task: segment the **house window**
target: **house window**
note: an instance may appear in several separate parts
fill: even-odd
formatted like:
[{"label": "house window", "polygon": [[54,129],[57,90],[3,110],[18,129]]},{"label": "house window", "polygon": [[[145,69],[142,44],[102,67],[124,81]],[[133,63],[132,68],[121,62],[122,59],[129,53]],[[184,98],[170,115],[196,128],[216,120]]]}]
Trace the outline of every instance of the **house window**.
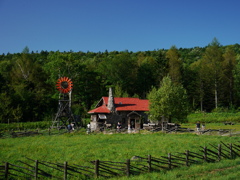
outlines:
[{"label": "house window", "polygon": [[107,119],[105,114],[99,114],[98,113],[99,119]]}]

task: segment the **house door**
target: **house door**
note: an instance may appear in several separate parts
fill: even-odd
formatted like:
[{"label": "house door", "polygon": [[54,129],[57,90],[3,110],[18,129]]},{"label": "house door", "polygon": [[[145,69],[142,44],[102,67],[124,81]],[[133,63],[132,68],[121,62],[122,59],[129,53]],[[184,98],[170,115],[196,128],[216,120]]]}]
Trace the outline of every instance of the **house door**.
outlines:
[{"label": "house door", "polygon": [[135,129],[135,119],[130,119],[130,127],[131,129]]},{"label": "house door", "polygon": [[141,119],[140,121],[141,117],[137,112],[132,112],[127,115],[128,117],[128,123],[131,129],[140,129],[141,127]]}]

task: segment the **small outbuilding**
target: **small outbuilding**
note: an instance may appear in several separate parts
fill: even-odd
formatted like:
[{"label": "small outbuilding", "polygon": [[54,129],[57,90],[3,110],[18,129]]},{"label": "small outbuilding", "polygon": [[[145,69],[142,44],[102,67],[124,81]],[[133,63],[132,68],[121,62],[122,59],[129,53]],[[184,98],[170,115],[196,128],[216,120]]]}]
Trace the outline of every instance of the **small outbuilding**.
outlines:
[{"label": "small outbuilding", "polygon": [[111,127],[116,128],[118,122],[120,122],[122,128],[134,129],[138,129],[142,128],[144,123],[148,123],[148,115],[145,113],[149,111],[149,101],[146,99],[132,98],[114,97],[113,94],[111,87],[109,90],[109,96],[107,97],[102,97],[93,110],[92,110],[87,113],[91,114],[91,129],[92,131],[99,130],[102,128],[107,127]]}]

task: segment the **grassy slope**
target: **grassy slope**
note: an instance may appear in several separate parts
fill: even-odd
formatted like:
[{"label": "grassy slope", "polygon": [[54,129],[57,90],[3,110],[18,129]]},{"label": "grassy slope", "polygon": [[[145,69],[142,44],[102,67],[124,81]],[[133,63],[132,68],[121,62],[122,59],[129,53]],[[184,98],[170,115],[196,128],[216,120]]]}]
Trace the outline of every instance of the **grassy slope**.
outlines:
[{"label": "grassy slope", "polygon": [[144,174],[137,176],[132,176],[128,178],[127,177],[115,178],[111,178],[111,180],[116,180],[114,179],[123,180],[160,180],[158,179],[165,180],[173,179],[176,180],[186,180],[190,179],[201,180],[226,180],[226,179],[230,180],[230,179],[234,180],[239,179],[240,163],[240,158],[233,160],[223,160],[219,162],[215,163],[208,163],[199,165],[195,165],[188,167],[177,168],[170,171],[163,171]]},{"label": "grassy slope", "polygon": [[[111,134],[106,135],[102,134],[94,135],[96,134],[86,135],[84,131],[84,134],[80,133],[73,133],[61,135],[57,135],[16,138],[0,139],[0,161],[17,162],[17,160],[21,160],[25,161],[25,156],[35,160],[43,160],[53,162],[58,162],[62,163],[67,160],[69,164],[89,165],[89,161],[98,159],[124,162],[126,159],[130,159],[133,155],[145,156],[149,154],[156,157],[169,153],[180,152],[187,150],[198,152],[200,146],[208,146],[209,143],[217,145],[221,141],[228,143],[239,141],[239,137],[208,136],[208,135],[201,136],[193,134],[164,134],[160,133],[132,134]],[[214,179],[237,179],[239,170],[240,160],[238,159],[233,161],[226,160],[218,163],[213,163],[204,166],[202,165],[195,165],[188,168],[184,167],[180,169],[176,169],[164,172],[164,171],[145,174],[138,176],[130,177],[130,179]],[[194,129],[196,121],[206,122],[206,129],[234,129],[234,131],[240,131],[240,124],[238,118],[239,114],[229,114],[213,113],[205,115],[200,113],[196,114],[191,114],[188,118],[190,123],[181,125],[184,127]],[[236,122],[236,125],[222,125],[225,120]],[[123,177],[121,178],[112,178],[115,179],[126,179]],[[218,123],[209,123],[215,121]]]},{"label": "grassy slope", "polygon": [[25,155],[26,156],[33,159],[46,160],[60,162],[69,161],[69,163],[81,163],[97,159],[104,160],[123,161],[135,155],[144,156],[149,154],[158,158],[161,155],[167,155],[167,153],[182,152],[188,150],[197,151],[200,145],[208,147],[209,143],[217,145],[221,141],[228,143],[239,141],[239,137],[206,136],[202,136],[191,134],[164,134],[160,133],[148,134],[115,134],[107,135],[103,134],[93,135],[72,134],[68,134],[56,136],[42,136],[30,137],[16,138],[0,139],[0,145],[1,149],[0,156],[0,160],[12,162],[16,160],[23,160]]},{"label": "grassy slope", "polygon": [[[0,161],[6,161],[15,163],[19,160],[26,161],[25,156],[28,158],[62,163],[67,160],[69,164],[89,165],[89,161],[98,159],[101,160],[109,160],[119,162],[123,162],[135,155],[144,156],[149,154],[155,157],[166,156],[168,153],[183,152],[187,150],[198,152],[200,145],[209,147],[209,143],[217,145],[222,141],[228,143],[233,143],[239,141],[239,137],[207,136],[191,134],[164,134],[160,133],[134,134],[93,134],[89,135],[76,133],[70,133],[70,134],[47,136],[41,136],[17,138],[0,139],[0,145],[1,149],[0,154]],[[212,163],[204,166],[202,165],[193,165],[189,169],[185,167],[168,171],[155,172],[153,173],[130,177],[130,179],[195,179],[201,179],[200,177],[205,176],[203,179],[225,179],[233,179],[238,176],[235,172],[239,169],[240,159],[235,160],[225,160],[218,163]],[[127,179],[124,177],[120,177],[112,179]]]}]

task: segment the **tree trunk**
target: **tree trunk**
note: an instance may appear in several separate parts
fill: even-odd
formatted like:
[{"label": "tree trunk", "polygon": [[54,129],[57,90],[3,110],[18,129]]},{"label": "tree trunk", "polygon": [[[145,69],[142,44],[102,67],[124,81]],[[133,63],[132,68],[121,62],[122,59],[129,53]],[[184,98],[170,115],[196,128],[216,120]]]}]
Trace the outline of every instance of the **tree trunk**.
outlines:
[{"label": "tree trunk", "polygon": [[217,85],[217,81],[215,79],[215,107],[217,110],[218,106],[218,96]]}]

